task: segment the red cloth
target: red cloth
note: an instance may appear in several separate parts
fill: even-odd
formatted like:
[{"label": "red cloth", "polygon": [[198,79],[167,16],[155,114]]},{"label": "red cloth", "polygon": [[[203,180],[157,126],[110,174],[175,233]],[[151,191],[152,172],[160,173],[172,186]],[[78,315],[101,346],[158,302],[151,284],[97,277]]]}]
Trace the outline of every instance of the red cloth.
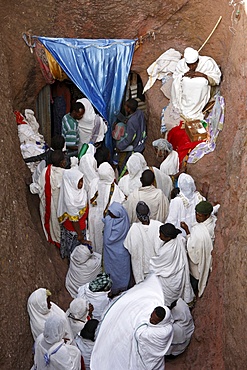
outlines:
[{"label": "red cloth", "polygon": [[[79,222],[80,230],[84,230],[86,227],[86,221],[88,214],[88,205],[87,208],[85,212],[81,218],[80,217]],[[67,230],[71,231],[75,231],[73,224],[73,222],[68,219],[66,219],[63,224],[63,225]]]},{"label": "red cloth", "polygon": [[27,124],[26,120],[25,122],[25,117],[18,111],[16,111],[18,110],[14,111],[14,113],[16,117],[16,121],[17,125],[23,124]]},{"label": "red cloth", "polygon": [[173,149],[177,151],[179,156],[179,161],[181,167],[181,165],[183,160],[186,155],[202,141],[199,141],[191,142],[184,128],[181,128],[183,122],[181,121],[179,126],[176,126],[171,129],[168,133],[167,140],[172,144],[173,148]]}]

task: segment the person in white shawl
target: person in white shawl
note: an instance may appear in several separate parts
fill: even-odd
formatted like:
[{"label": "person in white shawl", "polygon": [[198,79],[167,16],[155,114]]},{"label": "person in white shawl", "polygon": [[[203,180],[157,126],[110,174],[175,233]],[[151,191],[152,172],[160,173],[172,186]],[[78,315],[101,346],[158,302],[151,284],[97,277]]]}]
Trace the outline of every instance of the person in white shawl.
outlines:
[{"label": "person in white shawl", "polygon": [[168,215],[169,209],[169,203],[168,199],[165,195],[161,189],[156,189],[153,184],[155,180],[155,176],[152,170],[148,169],[143,172],[141,179],[142,187],[134,190],[129,196],[125,204],[124,205],[128,213],[129,217],[131,223],[137,222],[136,207],[138,201],[144,201],[148,206],[150,210],[150,218],[164,223]]},{"label": "person in white shawl", "polygon": [[193,333],[195,328],[192,315],[188,306],[180,297],[177,301],[173,302],[171,306],[169,307],[171,311],[173,322],[173,329],[174,333],[171,345],[166,355],[176,356],[182,353],[186,349],[190,342]]},{"label": "person in white shawl", "polygon": [[101,254],[103,246],[103,229],[104,225],[102,220],[106,215],[108,208],[113,202],[117,202],[121,204],[125,201],[125,196],[118,186],[115,182],[115,174],[113,169],[108,162],[103,162],[98,168],[99,179],[94,179],[91,184],[90,190],[89,219],[89,234],[93,249],[97,252]]},{"label": "person in white shawl", "polygon": [[166,222],[174,225],[174,226],[182,231],[185,237],[185,233],[181,226],[181,222],[185,222],[188,225],[189,229],[196,220],[195,213],[195,206],[201,201],[206,199],[196,190],[195,182],[193,178],[189,174],[181,173],[178,178],[178,187],[180,191],[178,195],[173,199],[171,200],[169,209],[169,213]]},{"label": "person in white shawl", "polygon": [[62,258],[66,257],[70,258],[70,256],[76,246],[83,242],[91,243],[86,240],[86,222],[88,211],[87,195],[83,181],[83,174],[76,168],[72,168],[64,172],[60,190],[57,213],[58,220],[61,225],[61,244],[60,251]]},{"label": "person in white shawl", "polygon": [[91,247],[87,245],[79,244],[74,250],[71,255],[69,268],[66,277],[65,285],[67,290],[73,298],[77,298],[78,288],[81,286],[95,279],[97,275],[101,272],[101,255],[96,252],[92,252]]},{"label": "person in white shawl", "polygon": [[66,321],[66,337],[72,341],[73,338],[69,323],[67,320],[65,312],[58,306],[54,303],[50,301],[51,292],[44,288],[40,288],[36,290],[29,296],[27,304],[27,310],[29,315],[30,321],[30,326],[31,330],[34,340],[44,331],[44,325],[47,319],[55,315],[58,315]]},{"label": "person in white shawl", "polygon": [[[118,184],[119,187],[127,197],[136,189],[142,186],[140,178],[144,170],[149,169],[146,161],[144,157],[141,153],[136,152],[131,155],[126,164],[127,169],[129,173],[121,178]],[[154,173],[155,177],[155,181],[154,183],[155,187],[162,190],[167,198],[169,199],[172,188],[172,182],[170,178],[167,174],[162,173],[158,168],[154,167],[149,167]]]},{"label": "person in white shawl", "polygon": [[93,318],[100,321],[103,313],[110,302],[108,295],[111,291],[112,281],[109,276],[105,273],[98,274],[96,278],[89,283],[86,284],[79,287],[77,297],[82,297],[88,302],[92,304],[94,308],[93,314]]},{"label": "person in white shawl", "polygon": [[85,152],[87,153],[83,155],[80,160],[79,167],[79,171],[85,176],[83,177],[85,184],[85,188],[87,192],[88,193],[89,193],[91,185],[91,183],[94,179],[98,179],[99,175],[98,176],[97,166],[97,162],[92,153]]},{"label": "person in white shawl", "polygon": [[213,210],[212,204],[206,201],[202,201],[196,205],[195,209],[196,213],[196,221],[189,230],[189,228],[187,224],[182,222],[182,226],[186,232],[187,236],[187,247],[192,286],[195,292],[200,297],[201,297],[205,289],[210,271],[212,268],[212,256],[213,244],[215,236],[214,235],[214,231],[216,224],[217,219],[215,215],[212,214]]},{"label": "person in white shawl", "polygon": [[34,350],[34,365],[32,370],[41,370],[46,369],[55,370],[81,370],[81,354],[78,348],[72,345],[66,344],[64,340],[65,336],[65,321],[59,316],[55,315],[47,319],[45,323],[44,332],[40,334],[35,343]]},{"label": "person in white shawl", "polygon": [[211,86],[219,85],[221,76],[221,72],[216,62],[211,57],[199,55],[198,51],[188,46],[184,51],[184,58],[179,61],[173,74],[173,82],[171,92],[171,103],[177,112],[187,119],[200,120],[204,118],[203,109],[210,99]]},{"label": "person in white shawl", "polygon": [[160,227],[160,238],[164,244],[160,247],[158,255],[151,258],[150,263],[150,271],[153,272],[158,276],[162,286],[164,297],[164,304],[169,306],[173,302],[179,298],[183,298],[186,303],[191,303],[195,297],[190,282],[188,261],[185,246],[186,240],[181,234],[180,230],[175,228],[173,224],[166,223]]},{"label": "person in white shawl", "polygon": [[94,346],[95,338],[95,334],[99,321],[96,319],[92,319],[87,322],[82,330],[81,329],[80,335],[77,336],[75,340],[77,346],[81,352],[82,357],[83,357],[85,368],[85,370],[90,370],[90,364],[91,354]]},{"label": "person in white shawl", "polygon": [[[163,298],[162,289],[158,279],[155,275],[151,275],[142,282],[132,288],[122,295],[110,307],[106,312],[103,318],[95,343],[91,358],[90,367],[91,370],[102,370],[117,369],[140,370],[151,369],[164,370],[164,356],[169,347],[172,340],[172,327],[170,313],[169,309],[165,306],[166,316],[157,326],[150,323],[150,315],[157,306],[163,306]],[[142,362],[146,360],[146,365]]]},{"label": "person in white shawl", "polygon": [[179,159],[178,154],[177,152],[173,150],[172,144],[171,144],[165,139],[160,138],[152,142],[153,147],[155,148],[156,154],[157,159],[162,161],[160,165],[160,171],[165,174],[170,176],[175,175],[179,172]]},{"label": "person in white shawl", "polygon": [[132,270],[135,281],[136,284],[140,283],[148,275],[149,271],[149,265],[151,257],[155,256],[158,252],[160,246],[162,242],[159,237],[159,229],[162,224],[160,221],[150,219],[150,212],[149,208],[145,202],[141,201],[137,203],[136,210],[138,221],[133,223],[130,229],[124,242],[124,246],[129,252],[131,256],[131,260]]},{"label": "person in white shawl", "polygon": [[63,174],[65,169],[66,161],[65,157],[63,152],[58,150],[54,150],[51,155],[52,165],[50,164],[44,168],[39,177],[37,185],[37,189],[40,199],[40,212],[41,220],[44,232],[46,237],[48,241],[60,247],[60,236],[61,232],[60,227],[57,216],[58,201]]},{"label": "person in white shawl", "polygon": [[83,98],[76,101],[83,104],[85,108],[85,112],[82,118],[78,122],[79,138],[79,149],[84,143],[88,144],[90,143],[94,144],[103,141],[105,134],[107,130],[107,126],[103,119],[99,115],[95,113],[94,109],[90,101],[86,98]]},{"label": "person in white shawl", "polygon": [[66,313],[71,329],[72,333],[74,339],[79,332],[83,329],[87,320],[88,315],[90,316],[92,313],[92,305],[89,309],[89,305],[87,301],[81,297],[77,297],[71,301],[70,305]]}]

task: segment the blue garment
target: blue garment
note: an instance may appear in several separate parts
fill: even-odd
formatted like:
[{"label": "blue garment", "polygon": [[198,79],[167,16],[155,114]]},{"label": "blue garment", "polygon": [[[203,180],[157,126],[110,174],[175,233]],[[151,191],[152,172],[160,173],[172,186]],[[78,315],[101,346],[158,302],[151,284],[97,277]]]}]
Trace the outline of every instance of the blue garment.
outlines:
[{"label": "blue garment", "polygon": [[130,145],[134,146],[133,147],[133,151],[136,152],[140,152],[140,153],[144,150],[145,146],[146,134],[146,126],[144,114],[141,110],[137,110],[130,116],[129,117],[127,122],[126,129],[125,138],[119,142],[117,144],[117,148],[122,151],[123,151]]},{"label": "blue garment", "polygon": [[107,274],[109,274],[113,282],[112,288],[111,290],[113,294],[116,294],[127,289],[130,280],[131,270],[131,261],[129,252],[125,248],[123,244],[130,227],[130,224],[127,212],[121,204],[116,202],[113,202],[108,209],[111,213],[118,218],[113,218],[108,214],[103,220],[104,224],[103,247],[103,251],[104,269]]}]

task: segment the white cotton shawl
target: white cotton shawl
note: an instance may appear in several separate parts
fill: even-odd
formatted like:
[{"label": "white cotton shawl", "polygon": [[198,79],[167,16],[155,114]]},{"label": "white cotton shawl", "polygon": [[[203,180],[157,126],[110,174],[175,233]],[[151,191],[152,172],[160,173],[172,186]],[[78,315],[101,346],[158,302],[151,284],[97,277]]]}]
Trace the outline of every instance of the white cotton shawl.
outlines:
[{"label": "white cotton shawl", "polygon": [[70,324],[71,329],[73,336],[74,339],[79,332],[83,329],[87,320],[88,308],[88,304],[86,300],[81,297],[77,297],[71,302],[69,307],[67,311],[66,310],[66,315]]},{"label": "white cotton shawl", "polygon": [[[103,246],[103,229],[104,225],[102,221],[106,207],[111,205],[114,201],[121,204],[125,201],[125,196],[116,183],[114,182],[115,178],[115,174],[111,166],[108,162],[104,162],[99,166],[98,170],[99,178],[92,181],[90,189],[90,199],[93,199],[95,196],[95,202],[89,205],[89,234],[92,245],[94,250],[101,254]],[[109,204],[108,205],[110,193],[112,183],[114,183],[114,188]]]},{"label": "white cotton shawl", "polygon": [[165,222],[168,215],[169,209],[169,203],[168,199],[162,191],[161,189],[157,189],[152,185],[150,186],[142,187],[133,191],[129,196],[125,204],[124,205],[128,213],[129,217],[131,223],[138,221],[136,213],[136,206],[139,201],[144,201],[148,206],[150,210],[150,218],[155,219],[161,222]]},{"label": "white cotton shawl", "polygon": [[100,126],[97,138],[95,142],[99,142],[103,140],[105,132],[107,131],[107,126],[101,117],[96,114],[92,105],[90,101],[86,98],[83,98],[76,101],[79,102],[83,104],[85,108],[85,112],[83,116],[78,122],[78,127],[80,140],[79,141],[79,146],[80,146],[85,143],[89,143],[92,136],[92,133],[94,128],[96,117],[100,120]]},{"label": "white cotton shawl", "polygon": [[127,196],[137,188],[141,187],[142,185],[140,180],[142,173],[145,169],[148,169],[147,164],[144,157],[139,153],[133,153],[128,160],[126,164],[127,170],[128,170],[128,174],[122,177],[119,182],[118,185],[125,195]]},{"label": "white cotton shawl", "polygon": [[58,306],[55,303],[51,302],[51,307],[52,308],[48,309],[47,304],[47,296],[45,288],[40,288],[35,291],[29,296],[27,304],[27,308],[30,320],[30,325],[32,333],[34,340],[44,331],[44,326],[47,319],[55,315],[61,317],[66,323],[66,337],[72,340],[72,335],[71,330],[64,311]]},{"label": "white cotton shawl", "polygon": [[169,176],[177,174],[179,171],[179,159],[178,154],[175,150],[171,151],[165,160],[161,163],[160,167],[160,171]]},{"label": "white cotton shawl", "polygon": [[62,219],[61,223],[66,219],[72,217],[76,217],[79,219],[81,216],[80,211],[87,206],[87,193],[83,184],[82,190],[78,188],[78,183],[81,178],[83,178],[83,174],[76,168],[73,168],[68,170],[64,171],[59,197],[57,215],[58,218]]},{"label": "white cotton shawl", "polygon": [[[48,345],[44,337],[43,332],[37,339],[35,343],[34,365],[34,369],[39,370],[49,369],[50,370],[81,370],[81,354],[79,350],[76,346],[65,344],[63,340],[58,341],[52,345]],[[44,356],[49,357],[49,364],[47,367],[46,365]]]},{"label": "white cotton shawl", "polygon": [[198,290],[199,290],[198,297],[202,296],[203,293],[206,286],[209,273],[212,266],[212,256],[211,254],[213,249],[214,227],[215,229],[216,217],[211,215],[207,220],[202,223],[195,223],[191,230],[190,234],[187,241],[187,246],[189,261],[190,269],[193,276],[193,268],[197,270],[199,275]]},{"label": "white cotton shawl", "polygon": [[84,175],[83,179],[85,182],[85,188],[87,192],[89,191],[92,180],[96,179],[99,177],[97,169],[97,162],[93,154],[86,153],[86,154],[81,157],[79,165],[79,171]]},{"label": "white cotton shawl", "polygon": [[152,87],[156,80],[157,79],[161,80],[163,78],[167,75],[174,72],[178,62],[179,61],[181,57],[181,53],[172,48],[171,48],[166,51],[154,62],[148,67],[147,72],[149,76],[148,80],[144,88],[143,93],[144,93],[149,89]]},{"label": "white cotton shawl", "polygon": [[[134,333],[140,324],[149,322],[150,316],[156,306],[163,306],[163,296],[161,286],[156,276],[152,275],[139,284],[135,286],[122,295],[114,302],[106,312],[103,318],[95,343],[91,358],[90,369],[93,370],[125,369],[132,370],[141,370],[146,369],[143,367],[134,367],[138,360],[139,355],[136,349],[134,341]],[[152,359],[161,353],[159,348],[150,355]]]},{"label": "white cotton shawl", "polygon": [[[205,78],[201,77],[191,78],[182,76],[190,70],[186,63],[184,58],[178,62],[175,72],[173,74],[173,82],[171,94],[171,100],[173,107],[179,111],[185,117],[191,119],[203,119],[202,111],[204,107],[208,101],[210,97],[210,86]],[[209,77],[218,85],[220,81],[221,73],[219,68],[215,61],[211,58],[206,56],[199,56],[199,62],[196,68],[196,71],[206,74]]]},{"label": "white cotton shawl", "polygon": [[194,296],[190,282],[189,275],[189,269],[186,251],[185,248],[185,239],[180,233],[176,238],[171,240],[160,247],[159,252],[157,256],[151,258],[150,263],[150,271],[156,274],[160,279],[163,288],[164,300],[165,304],[169,306],[173,302],[179,298],[183,298],[187,304],[192,301]]},{"label": "white cotton shawl", "polygon": [[101,255],[95,252],[93,253],[90,252],[87,246],[81,244],[76,247],[72,253],[70,259],[70,263],[66,278],[65,284],[66,288],[73,298],[77,298],[78,289],[80,286],[85,284],[95,279],[97,275],[101,272]]},{"label": "white cotton shawl", "polygon": [[156,325],[151,324],[149,321],[140,325],[135,329],[134,336],[135,340],[134,341],[135,350],[138,352],[138,356],[133,357],[132,368],[139,369],[147,370],[149,369],[162,370],[165,368],[164,357],[168,350],[171,344],[173,336],[173,331],[172,320],[170,311],[168,307],[164,307],[166,313],[165,317],[161,322]]},{"label": "white cotton shawl", "polygon": [[131,256],[131,261],[132,269],[136,284],[144,280],[147,275],[149,271],[149,265],[151,257],[155,256],[160,246],[161,242],[159,238],[159,229],[162,223],[156,220],[150,220],[150,225],[143,225],[141,222],[133,223],[130,229],[124,242],[124,246],[129,252]]},{"label": "white cotton shawl", "polygon": [[157,189],[161,189],[167,198],[168,199],[172,198],[171,197],[171,192],[173,188],[172,180],[171,180],[170,176],[169,176],[161,171],[161,170],[155,167],[151,167],[151,168],[153,171],[155,176],[155,180]]},{"label": "white cotton shawl", "polygon": [[103,313],[110,302],[110,299],[108,298],[108,294],[111,290],[107,291],[93,292],[89,289],[89,283],[88,283],[84,285],[80,287],[79,286],[77,297],[81,297],[85,299],[93,305],[94,309],[93,314],[93,318],[99,320],[100,322]]},{"label": "white cotton shawl", "polygon": [[173,325],[174,333],[172,342],[170,347],[167,353],[168,355],[172,354],[172,355],[176,356],[180,354],[185,350],[189,343],[195,327],[191,313],[189,308],[187,304],[179,297],[175,307],[171,311],[173,321]]},{"label": "white cotton shawl", "polygon": [[[60,167],[51,166],[50,185],[51,183],[51,211],[49,223],[51,239],[56,242],[60,244],[60,235],[61,231],[57,216],[58,202],[60,190],[63,174],[66,170]],[[45,178],[47,169],[47,167],[42,171],[38,181],[38,185],[40,201],[40,214],[43,228],[45,235],[48,241],[47,232],[44,225],[45,223],[46,201],[45,190],[45,186],[46,182]]]},{"label": "white cotton shawl", "polygon": [[190,230],[192,225],[196,222],[195,211],[195,206],[201,201],[206,199],[196,190],[195,184],[193,179],[190,175],[182,173],[178,179],[178,186],[180,190],[180,194],[178,196],[171,200],[169,209],[169,213],[166,222],[173,224],[177,228],[181,230],[185,237],[185,231],[181,228],[180,223],[185,222],[188,226]]}]

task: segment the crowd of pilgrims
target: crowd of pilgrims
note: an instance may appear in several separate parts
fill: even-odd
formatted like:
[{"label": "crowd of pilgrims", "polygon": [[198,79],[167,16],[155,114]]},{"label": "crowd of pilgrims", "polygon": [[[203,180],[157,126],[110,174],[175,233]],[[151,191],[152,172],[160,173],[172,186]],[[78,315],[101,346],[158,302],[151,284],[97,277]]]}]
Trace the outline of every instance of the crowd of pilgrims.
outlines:
[{"label": "crowd of pilgrims", "polygon": [[[126,369],[163,369],[165,358],[175,357],[183,352],[188,345],[194,330],[194,324],[191,312],[197,298],[202,296],[212,267],[212,255],[216,215],[219,205],[214,207],[196,188],[193,178],[183,169],[179,171],[178,157],[166,139],[158,139],[152,143],[160,162],[160,168],[149,167],[143,154],[134,152],[126,162],[127,173],[119,180],[117,168],[109,160],[109,151],[103,146],[96,149],[91,143],[79,162],[74,157],[68,159],[63,151],[55,148],[51,153],[50,164],[44,168],[39,177],[31,186],[39,190],[41,219],[47,240],[60,248],[61,258],[68,260],[68,270],[64,283],[72,299],[66,313],[51,300],[52,293],[46,288],[39,288],[30,295],[27,306],[34,343],[34,369],[89,369],[93,370]],[[58,136],[53,139],[54,148],[59,143],[64,146],[64,138]]]}]

